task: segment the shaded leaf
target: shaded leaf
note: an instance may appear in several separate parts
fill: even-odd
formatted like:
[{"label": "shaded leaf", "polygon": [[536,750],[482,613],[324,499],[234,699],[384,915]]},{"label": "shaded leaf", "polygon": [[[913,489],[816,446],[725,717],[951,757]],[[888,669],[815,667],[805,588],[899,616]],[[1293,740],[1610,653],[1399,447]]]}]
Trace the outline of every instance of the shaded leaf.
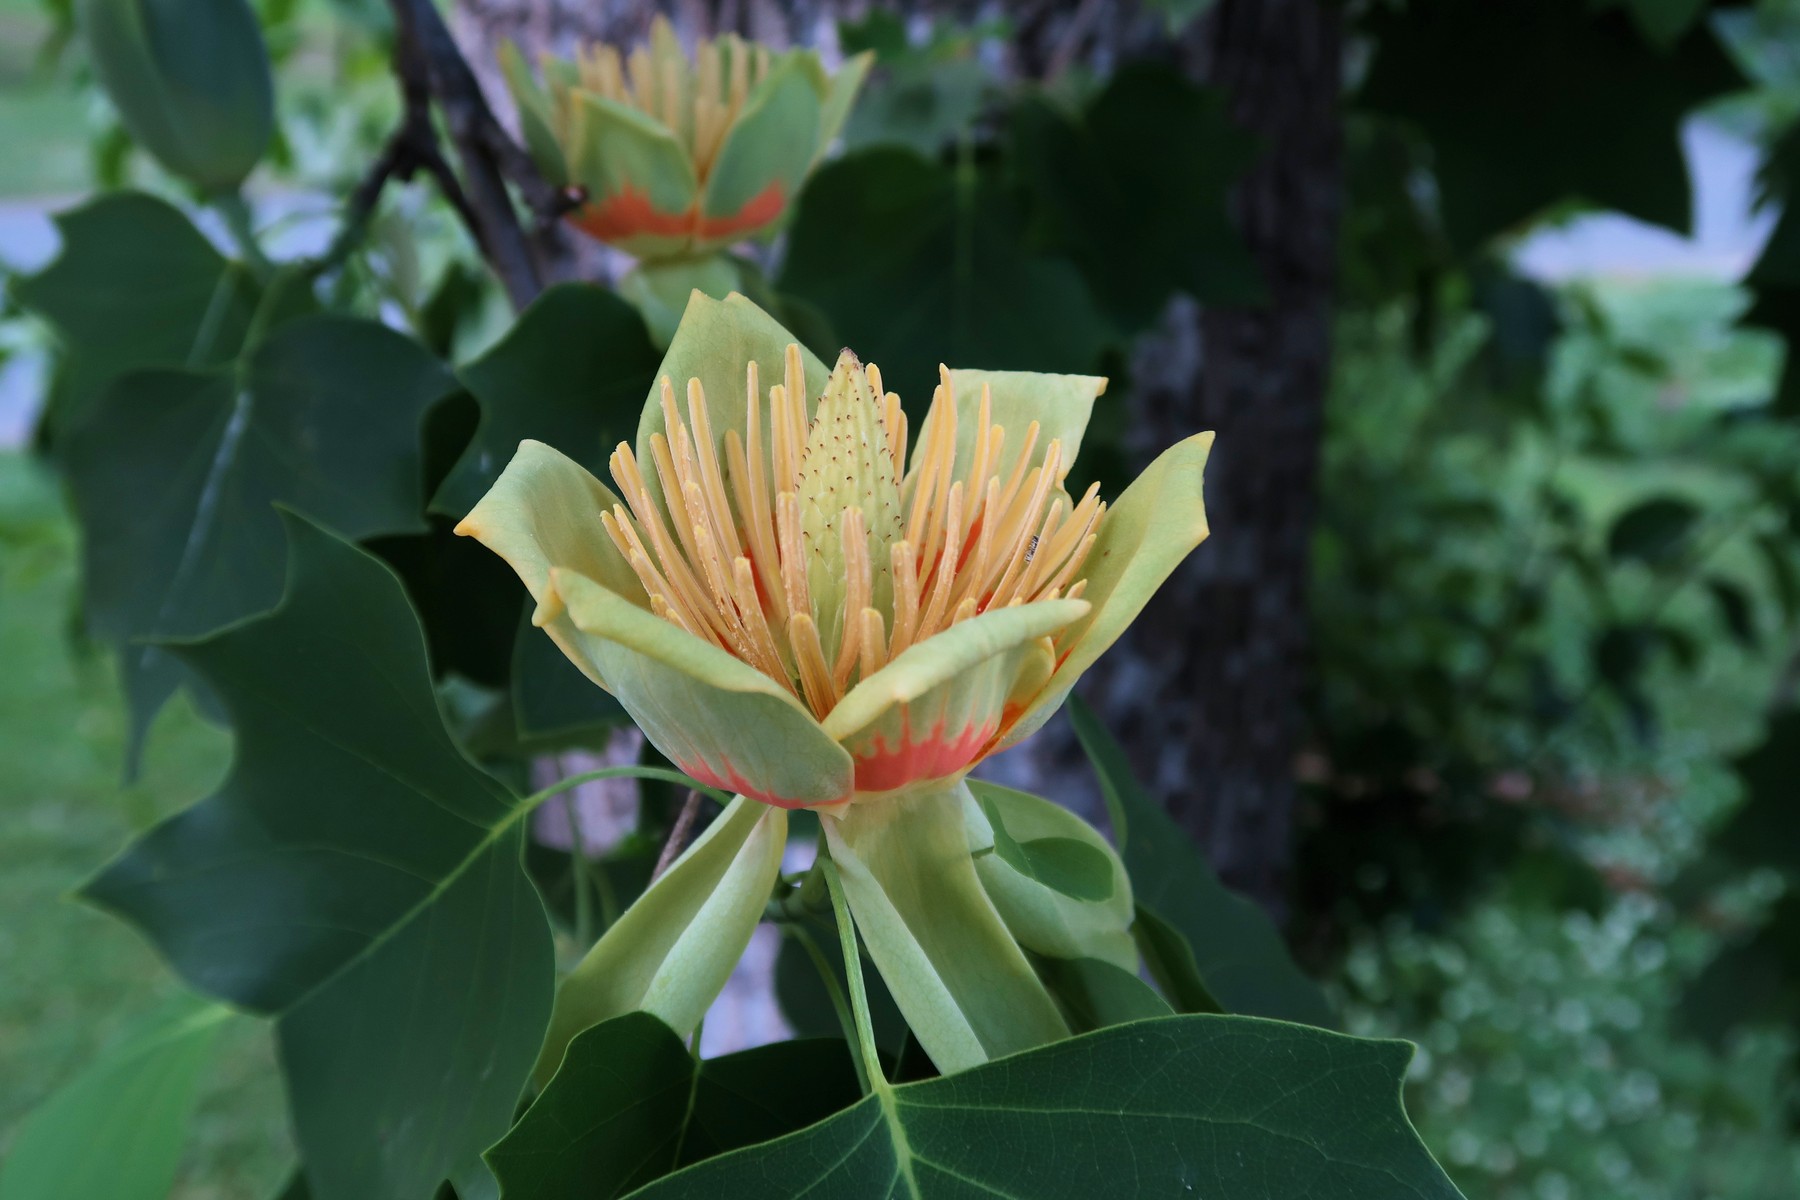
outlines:
[{"label": "shaded leaf", "polygon": [[448,372],[416,343],[373,321],[322,315],[287,324],[257,347],[241,370],[146,369],[119,376],[69,431],[65,447],[66,470],[84,538],[84,608],[91,631],[121,648],[120,666],[132,712],[135,743],[183,676],[169,652],[142,639],[196,636],[274,605],[282,590],[281,525],[272,504],[286,504],[352,538],[424,530],[419,439],[425,412],[455,386]]},{"label": "shaded leaf", "polygon": [[679,1037],[655,1017],[638,1011],[615,1018],[582,1032],[571,1043],[560,1070],[511,1131],[486,1154],[506,1200],[556,1196],[617,1197],[682,1165],[800,1130],[857,1100],[859,1091],[849,1049],[841,1039],[792,1040],[697,1063]]},{"label": "shaded leaf", "polygon": [[1371,9],[1364,25],[1377,50],[1357,101],[1361,107],[1415,122],[1432,144],[1443,223],[1457,249],[1465,253],[1565,201],[1583,201],[1686,233],[1692,220],[1691,188],[1679,139],[1680,121],[1697,106],[1746,83],[1706,25],[1696,25],[1665,49],[1648,44],[1624,13],[1600,13],[1566,0],[1527,0],[1498,6],[1481,0],[1434,0]]},{"label": "shaded leaf", "polygon": [[1219,1013],[1225,1011],[1202,979],[1192,946],[1184,936],[1151,910],[1138,904],[1132,931],[1147,969],[1175,1010],[1184,1013]]},{"label": "shaded leaf", "polygon": [[1034,960],[1040,973],[1074,1031],[1078,1033],[1132,1021],[1170,1015],[1171,1005],[1135,975],[1111,963],[1097,959],[1040,959]]},{"label": "shaded leaf", "polygon": [[497,346],[459,371],[460,379],[481,405],[481,420],[474,436],[433,499],[432,510],[460,519],[482,498],[524,439],[541,440],[597,474],[605,474],[605,461],[619,442],[632,440],[661,355],[650,343],[641,318],[626,302],[597,285],[572,283],[550,288],[531,305]]},{"label": "shaded leaf", "polygon": [[1231,186],[1256,157],[1256,141],[1229,122],[1221,94],[1192,84],[1173,68],[1159,64],[1135,64],[1119,70],[1079,115],[1068,115],[1041,100],[1024,103],[1014,113],[1012,135],[1019,168],[1041,206],[1057,246],[1078,265],[1100,303],[1122,332],[1134,333],[1152,324],[1172,292],[1183,292],[1215,306],[1259,301],[1265,292],[1256,266],[1232,224],[1226,203]]},{"label": "shaded leaf", "polygon": [[1608,534],[1608,553],[1616,561],[1637,561],[1656,566],[1667,565],[1679,559],[1699,518],[1699,511],[1693,503],[1674,496],[1657,496],[1634,505],[1615,520]]},{"label": "shaded leaf", "polygon": [[891,388],[921,407],[929,399],[940,362],[959,367],[1081,373],[1091,370],[1111,333],[1072,264],[1027,250],[1019,216],[997,180],[982,172],[960,178],[950,170],[899,148],[875,148],[847,155],[817,171],[799,200],[779,287],[821,308],[838,335],[866,361],[878,364]]},{"label": "shaded leaf", "polygon": [[83,895],[139,928],[189,983],[235,1004],[273,1015],[296,1135],[313,1193],[348,1200],[426,1200],[444,1178],[506,1131],[551,1010],[552,950],[544,910],[520,866],[523,808],[464,759],[442,726],[427,669],[421,629],[394,574],[374,558],[290,513],[283,517],[289,551],[287,588],[277,609],[198,641],[167,646],[217,692],[237,736],[233,769],[214,795],[154,827],[83,888]]},{"label": "shaded leaf", "polygon": [[1115,1026],[936,1079],[891,1088],[797,1134],[721,1156],[677,1173],[637,1193],[642,1200],[731,1196],[735,1200],[787,1200],[798,1195],[938,1198],[989,1194],[1051,1200],[1116,1195],[1203,1195],[1215,1200],[1307,1196],[1319,1200],[1388,1200],[1396,1195],[1451,1200],[1459,1195],[1420,1143],[1399,1105],[1400,1081],[1412,1052],[1406,1043],[1361,1040],[1306,1027],[1239,1017],[1184,1015]]},{"label": "shaded leaf", "polygon": [[260,291],[246,268],[223,257],[182,212],[164,201],[137,191],[106,192],[54,218],[62,246],[58,257],[36,274],[14,280],[8,286],[19,303],[51,324],[66,352],[62,421],[79,418],[87,401],[118,373],[142,366],[203,367],[228,362],[238,354]]},{"label": "shaded leaf", "polygon": [[1187,835],[1137,783],[1120,747],[1080,698],[1071,697],[1068,706],[1071,722],[1095,770],[1112,816],[1114,833],[1140,906],[1153,912],[1189,942],[1204,988],[1229,1011],[1329,1027],[1335,1020],[1323,993],[1296,966],[1272,920],[1255,904],[1225,887]]},{"label": "shaded leaf", "polygon": [[210,1062],[216,1034],[231,1015],[228,1009],[184,999],[140,1022],[25,1118],[14,1134],[0,1172],[0,1196],[8,1200],[164,1200],[173,1185],[204,1071]]},{"label": "shaded leaf", "polygon": [[1714,601],[1727,631],[1737,643],[1747,649],[1755,649],[1761,642],[1748,592],[1740,584],[1714,575],[1706,580],[1706,586]]}]

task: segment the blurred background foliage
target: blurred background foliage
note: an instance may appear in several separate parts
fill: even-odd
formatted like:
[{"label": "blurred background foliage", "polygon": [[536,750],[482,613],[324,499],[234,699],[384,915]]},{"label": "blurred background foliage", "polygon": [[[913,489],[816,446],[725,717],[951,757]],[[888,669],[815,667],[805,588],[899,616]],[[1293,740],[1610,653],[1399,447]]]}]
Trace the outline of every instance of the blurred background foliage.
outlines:
[{"label": "blurred background foliage", "polygon": [[[1434,1152],[1472,1197],[1789,1197],[1800,1174],[1800,715],[1800,355],[1800,208],[1784,206],[1800,183],[1800,3],[1418,1],[1352,5],[1335,337],[1308,594],[1313,642],[1289,937],[1341,1003],[1350,1032],[1418,1040],[1408,1108]],[[767,283],[829,343],[855,344],[911,399],[923,399],[936,359],[1132,376],[1134,343],[1176,294],[1221,306],[1256,304],[1267,286],[1226,220],[1226,194],[1258,151],[1213,93],[1154,63],[1105,74],[1074,65],[1043,87],[1017,87],[990,66],[1009,25],[903,20],[877,12],[839,32],[843,50],[874,49],[879,66],[836,159],[811,181]],[[0,1132],[175,986],[124,928],[61,898],[126,836],[203,791],[222,772],[228,740],[180,698],[158,716],[137,781],[117,786],[131,724],[103,653],[80,634],[75,535],[56,481],[22,451],[0,467],[0,939]],[[397,121],[386,6],[371,0],[259,0],[278,90],[274,148],[252,181],[263,242],[277,257],[319,252],[339,206]],[[184,202],[182,189],[133,146],[95,87],[65,0],[0,0],[0,220],[20,225],[85,189],[130,184]],[[1767,243],[1747,271],[1531,271],[1526,243],[1594,206],[1686,230],[1694,208],[1677,129],[1695,115],[1759,150]],[[361,248],[323,281],[331,307],[378,317],[460,364],[495,344],[508,310],[443,202],[419,185],[390,194]],[[265,1033],[234,1023],[177,1188],[192,1197],[268,1194],[291,1162]],[[0,333],[8,396],[73,387],[71,367],[9,294]],[[1109,483],[1125,474],[1133,432],[1116,409],[1099,412],[1081,469]],[[502,677],[516,610],[497,605],[498,664],[463,673]],[[469,436],[466,397],[436,418],[447,445]],[[6,244],[21,272],[48,258],[28,233]],[[0,429],[23,447],[30,421],[0,410]],[[201,213],[204,232],[230,247],[222,222]],[[1164,4],[1173,23],[1208,6]],[[1501,47],[1474,59],[1445,45]]]}]

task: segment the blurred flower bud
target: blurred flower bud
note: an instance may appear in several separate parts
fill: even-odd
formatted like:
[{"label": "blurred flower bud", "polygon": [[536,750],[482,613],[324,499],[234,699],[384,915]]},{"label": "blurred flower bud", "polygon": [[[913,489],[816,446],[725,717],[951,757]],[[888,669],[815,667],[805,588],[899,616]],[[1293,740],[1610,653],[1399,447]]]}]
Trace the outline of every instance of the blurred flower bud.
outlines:
[{"label": "blurred flower bud", "polygon": [[587,199],[569,218],[579,228],[642,259],[668,259],[708,253],[768,230],[782,218],[809,171],[839,130],[870,63],[866,54],[848,60],[834,77],[827,74],[817,53],[801,50],[776,53],[732,35],[701,43],[693,60],[686,57],[668,21],[658,18],[649,44],[624,55],[611,45],[591,45],[572,61],[544,58],[541,82],[533,77],[515,46],[504,46],[500,61],[518,105],[523,136],[539,167],[555,184],[579,188]]},{"label": "blurred flower bud", "polygon": [[170,172],[209,192],[230,191],[241,183],[265,152],[273,130],[273,97],[269,63],[258,22],[245,0],[77,0],[79,21],[98,76],[128,132]]}]

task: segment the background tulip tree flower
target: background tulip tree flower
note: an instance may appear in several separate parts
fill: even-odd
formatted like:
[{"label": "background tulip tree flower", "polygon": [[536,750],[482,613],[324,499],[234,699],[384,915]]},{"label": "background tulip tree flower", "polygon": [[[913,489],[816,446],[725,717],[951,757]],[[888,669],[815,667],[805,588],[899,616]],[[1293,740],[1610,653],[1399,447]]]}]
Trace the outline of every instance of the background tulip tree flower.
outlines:
[{"label": "background tulip tree flower", "polygon": [[[964,779],[976,762],[1037,730],[1207,530],[1200,488],[1212,434],[1199,434],[1166,451],[1110,508],[1092,487],[1077,499],[1062,490],[1103,378],[946,369],[917,435],[877,370],[845,350],[829,372],[769,316],[737,294],[722,302],[694,293],[644,410],[635,447],[621,443],[610,460],[614,490],[547,445],[526,441],[485,499],[457,526],[508,560],[537,602],[533,619],[589,678],[615,695],[653,743],[694,778],[738,794],[726,811],[602,938],[562,987],[539,1074],[552,1072],[574,1033],[629,1009],[648,1009],[685,1034],[693,1030],[744,949],[777,881],[789,809],[813,808],[857,929],[916,1037],[946,1073],[1067,1035],[1069,1027],[1026,954],[1098,959],[1135,972],[1130,885],[1115,854],[1080,818],[1039,798],[983,786],[979,802]],[[1003,850],[1037,837],[1062,838],[1103,867],[1100,885],[1076,896],[1040,881]]]},{"label": "background tulip tree flower", "polygon": [[848,59],[834,75],[826,71],[817,52],[801,49],[778,52],[732,35],[701,42],[689,59],[667,20],[658,16],[649,43],[625,54],[610,44],[591,44],[571,61],[545,57],[540,83],[511,44],[502,49],[501,64],[518,106],[526,143],[544,176],[560,186],[578,188],[585,198],[568,219],[581,230],[640,259],[619,287],[640,307],[658,340],[667,343],[692,287],[720,298],[739,285],[737,267],[721,252],[728,246],[770,231],[782,220],[810,170],[841,128],[872,60],[867,52]]}]

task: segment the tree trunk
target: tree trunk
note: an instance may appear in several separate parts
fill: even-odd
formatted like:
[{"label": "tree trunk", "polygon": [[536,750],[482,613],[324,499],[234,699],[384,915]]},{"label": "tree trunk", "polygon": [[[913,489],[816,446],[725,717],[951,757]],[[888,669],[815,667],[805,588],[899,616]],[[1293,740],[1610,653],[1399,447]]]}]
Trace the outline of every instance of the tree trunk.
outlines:
[{"label": "tree trunk", "polygon": [[1204,311],[1179,301],[1135,357],[1134,402],[1147,453],[1201,428],[1219,433],[1205,488],[1213,535],[1153,601],[1120,649],[1104,659],[1092,693],[1145,780],[1203,845],[1227,882],[1284,913],[1296,794],[1293,765],[1301,732],[1308,657],[1307,587],[1322,411],[1328,380],[1334,273],[1341,187],[1339,115],[1341,31],[1336,5],[1318,0],[1223,0],[1184,50],[1196,75],[1225,93],[1233,118],[1267,148],[1234,195],[1236,225],[1263,272],[1270,300],[1257,309]]},{"label": "tree trunk", "polygon": [[[1102,72],[1133,56],[1177,54],[1193,77],[1225,92],[1234,118],[1267,149],[1235,195],[1237,226],[1264,273],[1270,302],[1256,310],[1206,312],[1179,300],[1134,355],[1131,393],[1133,448],[1142,458],[1201,428],[1220,434],[1206,487],[1215,535],[1167,585],[1124,641],[1096,669],[1085,691],[1123,741],[1146,786],[1163,798],[1205,848],[1225,879],[1279,913],[1284,910],[1295,806],[1294,759],[1301,730],[1308,643],[1306,593],[1321,413],[1328,377],[1331,307],[1340,189],[1339,116],[1341,28],[1331,0],[1223,0],[1175,46],[1169,45],[1160,14],[1110,0],[908,1],[898,7],[910,16],[972,19],[1004,10],[1014,30],[1004,70],[1027,78],[1053,74],[1076,60]],[[830,41],[836,18],[867,12],[860,0],[459,0],[460,28],[476,63],[488,66],[499,38],[511,37],[530,54],[594,37],[629,41],[644,36],[656,11],[667,12],[686,36],[734,30],[777,43]],[[1070,739],[1052,729],[1000,766],[1010,781],[1068,798]]]}]

